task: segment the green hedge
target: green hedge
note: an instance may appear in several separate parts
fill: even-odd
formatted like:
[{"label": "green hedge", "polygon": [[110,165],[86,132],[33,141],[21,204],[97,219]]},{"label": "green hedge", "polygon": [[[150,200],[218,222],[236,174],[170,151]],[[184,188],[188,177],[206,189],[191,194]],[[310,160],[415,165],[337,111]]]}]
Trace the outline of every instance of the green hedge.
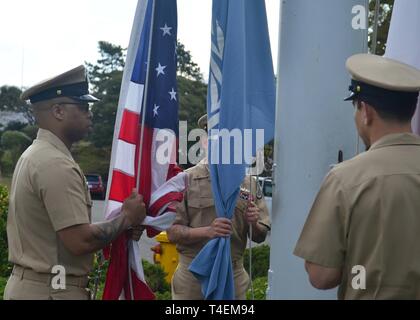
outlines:
[{"label": "green hedge", "polygon": [[253,285],[254,295],[253,299],[252,298],[252,292],[250,287],[248,290],[246,296],[247,300],[261,300],[265,300],[266,298],[266,293],[268,285],[268,279],[266,275],[265,277],[261,277],[257,278],[253,281]]},{"label": "green hedge", "polygon": [[[252,278],[254,279],[267,276],[269,265],[270,247],[267,245],[261,245],[252,248]],[[249,272],[249,249],[246,249],[244,255],[244,267],[247,272]]]},{"label": "green hedge", "polygon": [[3,300],[3,298],[5,287],[7,282],[7,278],[0,277],[0,300]]},{"label": "green hedge", "polygon": [[[171,294],[170,285],[166,282],[165,278],[166,274],[160,265],[150,263],[143,259],[143,267],[146,280],[147,283],[151,289],[155,294],[157,300],[171,300]],[[90,275],[92,279],[99,277],[97,294],[96,295],[96,299],[100,299],[102,298],[108,264],[108,261],[105,261],[99,270],[101,271],[98,274],[98,265],[95,259],[94,269]],[[94,281],[91,281],[90,286],[92,293],[94,289]]]},{"label": "green hedge", "polygon": [[0,277],[8,277],[11,270],[11,266],[8,262],[8,253],[7,238],[6,227],[7,223],[8,203],[9,198],[8,197],[8,190],[6,186],[0,185]]},{"label": "green hedge", "polygon": [[110,150],[105,148],[100,149],[95,147],[90,143],[85,141],[82,141],[77,144],[73,146],[72,151],[73,156],[76,161],[85,174],[93,173],[100,174],[105,181],[107,181],[108,172],[109,170],[110,154]]}]

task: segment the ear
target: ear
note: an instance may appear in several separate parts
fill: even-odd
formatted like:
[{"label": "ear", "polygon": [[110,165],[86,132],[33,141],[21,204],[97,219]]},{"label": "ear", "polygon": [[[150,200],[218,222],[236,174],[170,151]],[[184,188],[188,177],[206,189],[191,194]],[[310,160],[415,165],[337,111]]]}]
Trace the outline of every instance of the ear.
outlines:
[{"label": "ear", "polygon": [[56,104],[54,104],[51,109],[52,114],[57,120],[62,121],[65,119],[65,115],[66,113],[65,109],[62,105]]},{"label": "ear", "polygon": [[362,120],[364,125],[369,126],[373,122],[376,111],[368,104],[363,101],[361,101],[361,106]]}]

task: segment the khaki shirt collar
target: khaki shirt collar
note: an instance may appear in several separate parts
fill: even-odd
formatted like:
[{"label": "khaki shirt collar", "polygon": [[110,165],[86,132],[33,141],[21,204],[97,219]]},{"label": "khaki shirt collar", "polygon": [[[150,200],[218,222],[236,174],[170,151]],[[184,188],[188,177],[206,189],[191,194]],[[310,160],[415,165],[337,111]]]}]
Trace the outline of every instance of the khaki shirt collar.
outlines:
[{"label": "khaki shirt collar", "polygon": [[72,156],[69,150],[63,142],[54,134],[51,131],[44,129],[39,128],[37,135],[37,140],[48,142],[71,159],[72,160],[74,161]]},{"label": "khaki shirt collar", "polygon": [[381,138],[373,144],[369,150],[373,150],[378,149],[384,147],[396,145],[419,145],[420,147],[420,137],[414,134],[410,133],[398,133],[394,134],[388,134]]},{"label": "khaki shirt collar", "polygon": [[198,170],[196,170],[195,178],[198,179],[204,178],[208,178],[210,174],[209,169],[207,158],[203,158],[200,162],[198,162],[196,166]]}]

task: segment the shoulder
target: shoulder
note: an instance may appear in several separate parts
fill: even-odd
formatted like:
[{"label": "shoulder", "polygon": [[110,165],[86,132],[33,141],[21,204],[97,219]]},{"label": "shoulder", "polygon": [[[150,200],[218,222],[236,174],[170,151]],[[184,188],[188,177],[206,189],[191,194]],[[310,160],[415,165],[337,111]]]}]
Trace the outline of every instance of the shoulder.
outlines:
[{"label": "shoulder", "polygon": [[378,162],[382,156],[375,150],[361,153],[353,158],[336,165],[329,173],[327,176],[330,179],[335,180],[345,188],[351,188],[360,184],[377,176],[381,174],[380,168],[378,168]]},{"label": "shoulder", "polygon": [[75,162],[70,158],[52,146],[48,143],[44,141],[39,140],[35,140],[33,144],[22,154],[22,157],[38,170],[42,171],[43,170],[56,171],[57,168],[61,169],[64,168],[71,168],[76,166]]},{"label": "shoulder", "polygon": [[209,177],[210,175],[208,170],[205,165],[199,163],[199,164],[196,165],[184,171],[187,173],[190,180],[193,179]]}]

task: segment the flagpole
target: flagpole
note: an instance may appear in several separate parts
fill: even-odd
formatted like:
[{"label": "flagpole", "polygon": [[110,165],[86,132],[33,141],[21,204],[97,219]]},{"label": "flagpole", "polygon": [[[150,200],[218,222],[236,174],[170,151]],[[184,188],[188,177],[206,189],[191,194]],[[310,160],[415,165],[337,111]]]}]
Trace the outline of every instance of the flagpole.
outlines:
[{"label": "flagpole", "polygon": [[[251,295],[251,300],[254,300],[254,289],[252,275],[252,234],[253,230],[252,225],[253,224],[249,223],[249,271]],[[248,206],[247,210],[249,207],[249,202],[251,201],[252,197],[252,176],[250,173],[249,177],[250,181],[250,195],[248,201]],[[257,182],[258,184],[258,180],[257,178]],[[251,169],[251,164],[250,167]]]},{"label": "flagpole", "polygon": [[[148,90],[150,67],[151,50],[152,46],[153,34],[154,19],[155,11],[155,0],[149,0],[153,2],[152,13],[149,43],[147,63],[147,69],[145,85],[145,92],[141,110],[142,114],[142,118],[140,134],[139,154],[137,170],[137,176],[136,187],[139,192],[140,182],[141,164],[143,147],[144,135],[144,129],[146,110],[147,106]],[[130,292],[131,296],[131,300],[134,300],[132,279],[130,263],[128,263],[128,271]],[[128,259],[130,262],[130,249],[128,252]]]},{"label": "flagpole", "polygon": [[150,68],[150,64],[151,52],[153,36],[153,29],[155,9],[155,0],[150,0],[154,2],[153,3],[152,13],[151,26],[151,31],[149,43],[147,63],[147,69],[145,85],[145,91],[142,108],[141,110],[142,114],[142,125],[140,133],[139,155],[137,171],[138,175],[136,185],[137,190],[139,190],[140,182],[141,163],[143,147],[144,135],[144,129],[145,119],[147,104],[148,92],[148,88]]}]

